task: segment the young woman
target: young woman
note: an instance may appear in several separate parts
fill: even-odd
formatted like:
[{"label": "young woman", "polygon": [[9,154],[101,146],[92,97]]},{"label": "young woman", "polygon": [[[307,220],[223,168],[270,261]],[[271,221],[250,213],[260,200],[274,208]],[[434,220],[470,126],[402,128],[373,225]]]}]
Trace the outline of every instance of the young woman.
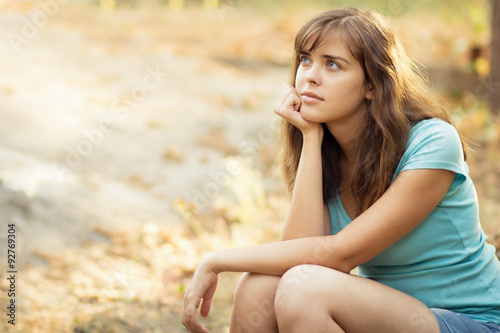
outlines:
[{"label": "young woman", "polygon": [[[463,333],[500,332],[500,264],[480,227],[477,198],[473,184],[469,176],[462,142],[446,113],[434,104],[416,67],[404,53],[386,23],[378,15],[353,8],[326,11],[310,21],[296,35],[292,83],[283,87],[273,110],[283,118],[284,172],[291,195],[291,204],[280,242],[252,247],[218,251],[207,254],[198,266],[184,300],[182,323],[192,332],[209,332],[199,324],[196,313],[199,306],[201,315],[207,317],[216,287],[218,274],[225,271],[244,272],[236,291],[230,332],[384,332],[459,332]],[[349,274],[357,266],[359,275]]]}]

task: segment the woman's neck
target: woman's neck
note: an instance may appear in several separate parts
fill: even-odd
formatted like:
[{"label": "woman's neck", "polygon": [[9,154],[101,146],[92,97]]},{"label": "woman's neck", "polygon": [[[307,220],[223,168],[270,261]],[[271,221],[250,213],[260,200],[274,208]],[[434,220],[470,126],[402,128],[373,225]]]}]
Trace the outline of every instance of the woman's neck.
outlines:
[{"label": "woman's neck", "polygon": [[359,144],[357,138],[359,134],[358,131],[359,127],[350,129],[345,127],[341,128],[341,127],[332,126],[329,124],[327,124],[328,129],[339,145],[342,151],[342,155],[343,163],[348,166],[353,167],[356,161],[359,148]]},{"label": "woman's neck", "polygon": [[365,127],[366,119],[366,105],[362,105],[358,111],[343,119],[339,119],[325,124],[326,126],[339,145],[344,155],[346,164],[351,167],[354,166],[356,160],[359,147],[358,139],[360,131]]}]

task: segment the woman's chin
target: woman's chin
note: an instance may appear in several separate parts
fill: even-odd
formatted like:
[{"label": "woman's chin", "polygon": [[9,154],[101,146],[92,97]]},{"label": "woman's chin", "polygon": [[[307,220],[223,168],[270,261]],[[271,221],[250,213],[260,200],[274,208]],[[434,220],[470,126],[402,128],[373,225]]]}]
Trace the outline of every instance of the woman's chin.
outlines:
[{"label": "woman's chin", "polygon": [[307,108],[301,108],[300,112],[303,119],[307,121],[314,122],[322,122],[321,119],[321,118],[318,112],[314,110],[310,110],[310,109],[306,107]]}]

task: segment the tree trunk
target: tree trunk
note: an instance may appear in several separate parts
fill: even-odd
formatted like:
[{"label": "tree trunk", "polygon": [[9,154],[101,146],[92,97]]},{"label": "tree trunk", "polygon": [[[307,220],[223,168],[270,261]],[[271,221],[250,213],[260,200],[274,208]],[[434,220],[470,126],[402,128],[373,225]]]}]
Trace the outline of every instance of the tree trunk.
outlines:
[{"label": "tree trunk", "polygon": [[490,83],[491,87],[489,88],[490,94],[491,111],[496,115],[500,115],[500,0],[492,0],[493,18],[492,30],[491,59],[491,78]]}]

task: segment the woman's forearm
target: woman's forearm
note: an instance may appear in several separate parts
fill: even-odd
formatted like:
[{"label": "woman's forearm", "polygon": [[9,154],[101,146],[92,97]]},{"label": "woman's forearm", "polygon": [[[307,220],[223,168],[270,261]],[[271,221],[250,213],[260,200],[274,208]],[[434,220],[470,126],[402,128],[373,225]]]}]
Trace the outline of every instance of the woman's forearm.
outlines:
[{"label": "woman's forearm", "polygon": [[204,259],[216,273],[225,272],[248,272],[280,276],[292,267],[303,264],[312,264],[328,267],[348,273],[351,269],[340,248],[336,244],[335,236],[317,236],[296,239],[243,248],[239,248],[215,251],[208,254]]},{"label": "woman's forearm", "polygon": [[304,134],[303,139],[303,144],[293,192],[289,211],[285,223],[282,234],[282,240],[288,240],[303,237],[325,235],[324,218],[324,213],[322,183],[322,171],[321,146],[323,134],[321,130],[310,133]]}]

